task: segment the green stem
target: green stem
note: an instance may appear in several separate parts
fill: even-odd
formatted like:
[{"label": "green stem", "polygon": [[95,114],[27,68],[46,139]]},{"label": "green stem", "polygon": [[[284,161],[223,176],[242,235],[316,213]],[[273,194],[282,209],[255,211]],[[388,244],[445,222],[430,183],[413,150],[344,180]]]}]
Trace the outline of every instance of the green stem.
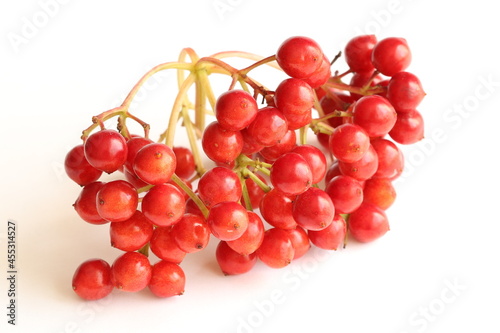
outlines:
[{"label": "green stem", "polygon": [[194,131],[194,127],[189,116],[187,108],[183,106],[182,110],[182,114],[184,125],[185,126],[188,138],[193,155],[198,176],[204,175],[205,171],[200,152],[197,143],[196,139],[196,135]]},{"label": "green stem", "polygon": [[207,218],[209,213],[208,209],[202,201],[183,180],[176,175],[174,174],[171,179],[174,182],[192,199],[199,208],[205,218]]},{"label": "green stem", "polygon": [[241,172],[243,176],[244,177],[252,179],[260,188],[266,192],[269,192],[271,189],[271,187],[265,183],[254,173],[247,168],[243,168]]}]

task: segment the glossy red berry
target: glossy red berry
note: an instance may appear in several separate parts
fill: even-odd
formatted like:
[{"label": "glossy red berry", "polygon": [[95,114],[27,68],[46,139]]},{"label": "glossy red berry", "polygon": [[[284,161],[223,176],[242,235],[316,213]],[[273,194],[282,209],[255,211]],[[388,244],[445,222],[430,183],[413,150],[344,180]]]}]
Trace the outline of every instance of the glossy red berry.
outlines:
[{"label": "glossy red berry", "polygon": [[349,176],[339,175],[333,178],[326,184],[325,191],[330,197],[338,214],[348,214],[356,210],[360,206],[363,201],[363,186],[359,181]]},{"label": "glossy red berry", "polygon": [[300,115],[310,111],[314,104],[314,92],[310,85],[303,80],[294,78],[289,78],[282,81],[275,90],[274,99],[276,107],[286,116],[290,114]]},{"label": "glossy red berry", "polygon": [[174,241],[181,250],[187,253],[192,253],[200,251],[208,245],[210,238],[210,229],[204,218],[198,215],[192,214],[184,214],[182,218],[173,226],[171,231]]},{"label": "glossy red berry", "polygon": [[104,298],[111,293],[114,287],[111,278],[111,269],[109,264],[105,261],[101,259],[89,259],[78,266],[72,278],[72,287],[75,293],[80,297],[86,300],[96,300]]},{"label": "glossy red berry", "polygon": [[285,73],[294,78],[305,78],[310,76],[318,70],[322,63],[323,53],[319,45],[311,38],[300,36],[295,36],[287,39],[280,45],[276,54],[276,60]]},{"label": "glossy red berry", "polygon": [[242,134],[238,131],[234,131],[226,129],[220,125],[217,121],[216,121],[209,124],[204,130],[202,138],[202,147],[208,158],[215,162],[228,165],[234,161],[240,154],[243,148],[243,139]]},{"label": "glossy red berry", "polygon": [[297,196],[293,205],[293,216],[298,225],[308,230],[320,230],[326,228],[332,221],[335,214],[335,207],[329,195],[321,189],[314,187],[310,187],[307,191]]},{"label": "glossy red berry", "polygon": [[371,54],[373,49],[377,42],[377,39],[375,35],[361,35],[353,38],[347,43],[345,49],[344,54],[346,62],[350,69],[354,72],[366,72],[373,71],[374,67],[371,61]]},{"label": "glossy red berry", "polygon": [[296,153],[287,153],[276,160],[271,168],[270,179],[274,187],[288,195],[297,195],[306,191],[312,184],[312,172],[306,160],[300,155]]},{"label": "glossy red berry", "polygon": [[389,135],[396,143],[407,145],[412,144],[417,142],[424,138],[424,121],[422,116],[420,112],[416,110],[414,110],[407,112],[403,113],[399,113],[397,120]]},{"label": "glossy red berry", "polygon": [[324,229],[316,231],[310,230],[308,232],[309,238],[312,244],[322,249],[329,250],[337,250],[344,242],[347,230],[346,223],[344,219],[341,215],[337,214],[330,225]]},{"label": "glossy red berry", "polygon": [[365,96],[359,99],[354,106],[353,111],[353,122],[363,128],[370,137],[383,137],[392,129],[397,119],[397,115],[395,110],[391,103],[382,96],[374,95],[369,96]]},{"label": "glossy red berry", "polygon": [[213,235],[221,240],[228,241],[237,239],[243,235],[248,226],[249,220],[247,212],[243,206],[236,202],[228,201],[216,204],[212,207],[207,218],[207,222]]},{"label": "glossy red berry", "polygon": [[300,145],[293,148],[291,152],[296,153],[300,155],[304,158],[308,165],[312,173],[312,183],[316,184],[322,181],[326,175],[327,167],[327,162],[325,154],[318,148],[310,144]]},{"label": "glossy red berry", "polygon": [[127,159],[128,150],[125,138],[115,130],[105,130],[101,130],[90,135],[86,140],[84,146],[85,157],[92,166],[107,173],[111,173],[118,170],[119,168],[123,166]]},{"label": "glossy red berry", "polygon": [[121,222],[112,222],[110,225],[110,236],[111,246],[112,246],[123,251],[135,251],[140,249],[150,241],[153,233],[153,223],[145,217],[142,212],[137,210],[132,217],[125,221]]},{"label": "glossy red berry", "polygon": [[329,139],[329,148],[332,153],[339,161],[347,163],[352,163],[360,160],[365,155],[369,148],[370,144],[370,138],[366,131],[361,127],[354,124],[346,123],[336,128],[331,135]]},{"label": "glossy red berry", "polygon": [[83,145],[77,145],[68,152],[65,158],[64,165],[67,176],[82,187],[96,181],[101,177],[102,171],[97,169],[90,164],[85,157]]},{"label": "glossy red berry", "polygon": [[95,224],[97,225],[109,223],[109,221],[100,216],[97,209],[97,201],[96,203],[97,194],[102,187],[106,183],[100,182],[94,182],[85,186],[81,191],[73,206],[80,217],[85,221],[91,224]]},{"label": "glossy red berry", "polygon": [[250,254],[254,252],[258,249],[262,242],[264,237],[265,228],[263,223],[260,217],[255,213],[251,211],[248,211],[248,226],[245,232],[238,238],[234,240],[227,241],[227,245],[235,251],[242,255],[246,255]]},{"label": "glossy red berry", "polygon": [[272,228],[265,231],[264,239],[260,247],[256,252],[258,257],[263,263],[272,268],[282,268],[290,264],[294,257],[294,252],[295,252],[292,241],[290,239],[289,233],[285,230],[277,228]]},{"label": "glossy red berry", "polygon": [[260,109],[257,115],[247,129],[247,133],[250,137],[250,140],[264,147],[275,145],[280,140],[284,137],[288,130],[287,120],[281,111],[273,107],[265,107]]},{"label": "glossy red berry", "polygon": [[266,222],[275,227],[283,229],[292,229],[298,225],[293,217],[293,201],[296,197],[288,195],[277,189],[272,189],[264,195],[260,203],[260,212]]},{"label": "glossy red berry", "polygon": [[163,184],[161,185],[157,185],[150,189],[144,197],[142,201],[142,213],[157,226],[169,226],[174,224],[182,218],[186,205],[184,195],[180,192],[178,188],[170,184]]},{"label": "glossy red berry", "polygon": [[246,91],[236,89],[227,91],[221,94],[217,99],[215,107],[215,115],[220,125],[224,128],[231,131],[238,131],[243,129],[251,123],[257,114],[258,108],[256,100]]},{"label": "glossy red berry", "polygon": [[403,71],[395,74],[390,80],[387,87],[387,98],[397,111],[411,110],[416,109],[425,96],[425,93],[418,77],[411,73]]},{"label": "glossy red berry", "polygon": [[130,292],[137,292],[147,287],[150,281],[152,273],[152,268],[148,259],[146,256],[138,252],[125,252],[115,260],[111,268],[111,277],[115,287],[120,290]]},{"label": "glossy red berry", "polygon": [[257,261],[257,257],[256,253],[245,254],[241,254],[232,249],[225,241],[220,241],[217,246],[215,255],[218,264],[220,268],[224,275],[236,275],[243,274],[251,270],[255,265]]},{"label": "glossy red berry", "polygon": [[163,143],[152,143],[141,148],[136,155],[133,166],[134,171],[140,179],[149,184],[158,185],[166,183],[170,180],[176,169],[176,156],[172,149]]},{"label": "glossy red berry", "polygon": [[196,171],[195,168],[196,168],[193,154],[191,150],[185,147],[178,146],[172,148],[173,151],[176,157],[176,164],[175,173],[181,178],[186,180],[192,177]]},{"label": "glossy red berry", "polygon": [[308,234],[307,234],[306,230],[299,226],[295,228],[286,230],[291,242],[294,249],[294,255],[293,260],[299,259],[307,253],[311,247],[311,245]]},{"label": "glossy red berry", "polygon": [[185,285],[185,274],[182,268],[177,264],[163,260],[162,260],[153,265],[151,274],[151,278],[149,282],[148,287],[153,294],[158,297],[163,298],[181,295],[184,293]]},{"label": "glossy red berry", "polygon": [[232,201],[237,202],[241,199],[242,193],[242,188],[240,180],[237,174],[232,170],[225,167],[213,167],[213,168],[205,172],[198,182],[198,194],[207,207],[211,207],[220,202],[227,201]]},{"label": "glossy red berry", "polygon": [[373,48],[371,58],[373,64],[376,69],[384,75],[388,76],[392,76],[401,71],[405,70],[410,65],[412,57],[411,52],[405,38],[389,37],[378,42]]},{"label": "glossy red berry", "polygon": [[364,187],[364,202],[372,203],[377,206],[383,210],[387,210],[394,202],[396,198],[396,192],[394,187],[389,179],[385,178],[373,178],[366,181]]},{"label": "glossy red berry", "polygon": [[150,243],[150,248],[153,253],[159,258],[164,260],[178,264],[182,262],[186,255],[186,252],[182,251],[178,246],[174,239],[172,232],[172,226],[168,226],[166,227],[156,227],[151,238]]},{"label": "glossy red berry", "polygon": [[101,217],[111,222],[121,222],[130,219],[136,212],[138,205],[138,194],[134,186],[126,181],[122,180],[116,180],[104,184],[98,192],[96,197],[97,211]]},{"label": "glossy red berry", "polygon": [[387,217],[384,211],[380,208],[373,204],[365,202],[355,211],[349,215],[348,224],[348,229],[351,236],[356,240],[360,242],[371,242],[383,236],[389,229],[389,225]]}]

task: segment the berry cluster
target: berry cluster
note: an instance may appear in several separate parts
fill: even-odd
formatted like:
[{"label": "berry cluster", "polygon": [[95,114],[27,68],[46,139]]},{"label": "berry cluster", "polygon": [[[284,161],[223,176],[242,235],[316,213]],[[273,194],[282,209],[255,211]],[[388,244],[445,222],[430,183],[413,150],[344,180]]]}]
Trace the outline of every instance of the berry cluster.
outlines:
[{"label": "berry cluster", "polygon": [[[425,94],[418,78],[406,70],[412,58],[406,39],[388,38],[378,41],[374,35],[362,35],[349,40],[344,53],[349,70],[343,73],[331,72],[331,63],[318,44],[310,38],[298,36],[285,40],[273,56],[262,58],[246,53],[224,52],[200,59],[192,49],[183,50],[178,62],[164,63],[152,69],[134,87],[122,105],[94,117],[92,125],[83,131],[83,143],[73,148],[66,156],[65,165],[68,176],[83,188],[73,206],[82,220],[95,225],[109,224],[110,245],[124,252],[110,265],[102,259],[91,259],[78,266],[73,278],[73,289],[82,298],[92,300],[103,298],[115,288],[131,293],[148,287],[157,297],[182,295],[185,285],[185,275],[180,265],[187,254],[203,250],[212,241],[218,241],[214,257],[225,275],[246,273],[259,261],[272,268],[281,268],[307,253],[311,246],[333,251],[345,245],[348,236],[359,242],[374,241],[390,229],[386,212],[397,197],[392,183],[403,171],[404,159],[398,144],[412,144],[423,138],[423,119],[417,108]],[[177,69],[180,89],[171,112],[169,126],[156,143],[149,138],[149,125],[128,112],[131,101],[143,83],[154,74],[164,69]],[[247,74],[261,65],[269,65],[282,70],[288,76],[274,89],[268,89]],[[215,97],[209,78],[210,73],[226,74],[232,79],[229,89]],[[237,70],[221,59],[236,55],[254,61],[250,66]],[[175,146],[176,129],[185,128],[190,147]],[[144,135],[130,134],[126,120],[137,121],[144,129]],[[117,130],[107,128],[104,123],[113,117],[118,119]],[[116,180],[100,181],[102,173],[122,175]],[[188,92],[194,86],[196,90],[194,102],[189,101]],[[210,162],[210,168],[205,169],[201,149]],[[307,139],[312,130],[317,140]],[[195,110],[194,121],[189,114],[190,108]],[[158,259],[154,264],[150,251]]]}]

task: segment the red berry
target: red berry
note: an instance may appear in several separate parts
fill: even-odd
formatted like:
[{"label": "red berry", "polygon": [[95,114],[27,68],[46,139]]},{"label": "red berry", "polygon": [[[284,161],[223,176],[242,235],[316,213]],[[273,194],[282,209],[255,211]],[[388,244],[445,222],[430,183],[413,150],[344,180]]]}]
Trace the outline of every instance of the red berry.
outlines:
[{"label": "red berry", "polygon": [[195,163],[193,154],[191,150],[187,148],[178,146],[179,147],[173,147],[173,151],[176,157],[176,163],[175,174],[183,179],[188,179],[194,175],[195,171]]},{"label": "red berry", "polygon": [[288,129],[287,120],[281,111],[273,107],[265,107],[260,109],[255,118],[247,129],[247,133],[251,138],[250,140],[264,147],[274,145],[286,135]]},{"label": "red berry", "polygon": [[378,158],[378,167],[376,172],[373,176],[373,178],[388,178],[391,180],[393,180],[400,176],[403,171],[404,167],[404,158],[402,153],[400,150],[393,142],[383,138],[370,141],[377,154]]},{"label": "red berry", "polygon": [[424,135],[424,121],[422,115],[416,110],[411,110],[413,111],[398,114],[397,120],[393,128],[389,133],[389,136],[397,143],[406,145],[415,143],[423,139]]},{"label": "red berry", "polygon": [[306,160],[300,155],[296,153],[288,153],[283,155],[274,162],[270,174],[270,180],[274,187],[288,195],[297,195],[306,191],[312,184],[312,172]]},{"label": "red berry", "polygon": [[178,222],[183,216],[186,204],[185,201],[184,196],[174,185],[168,184],[164,184],[160,185],[157,185],[150,189],[144,197],[142,201],[142,213],[157,226],[169,226]]},{"label": "red berry", "polygon": [[279,140],[275,145],[263,148],[259,153],[268,161],[274,161],[282,155],[290,151],[297,145],[296,140],[296,136],[295,131],[289,129],[282,139]]},{"label": "red berry", "polygon": [[373,178],[366,181],[364,187],[364,202],[368,202],[373,204],[386,211],[394,202],[396,198],[396,192],[390,180],[386,178],[379,178],[375,179]]},{"label": "red berry", "polygon": [[147,287],[150,281],[152,273],[152,268],[147,257],[139,252],[125,252],[115,260],[111,268],[111,275],[114,286],[118,289],[129,292],[137,292]]},{"label": "red berry", "polygon": [[68,152],[65,158],[64,165],[66,173],[68,177],[78,184],[84,186],[96,181],[101,177],[102,171],[97,169],[90,164],[85,157],[83,145],[77,145]]},{"label": "red berry", "polygon": [[354,124],[347,123],[335,128],[329,139],[329,148],[332,153],[339,161],[347,163],[352,163],[360,160],[365,155],[369,148],[370,144],[370,138],[363,128]]},{"label": "red berry", "polygon": [[356,162],[350,163],[339,162],[339,167],[342,174],[346,175],[361,181],[371,178],[374,175],[378,168],[378,156],[375,150],[371,144],[370,145],[368,151],[364,154],[362,158]]},{"label": "red berry", "polygon": [[245,91],[241,90],[230,90],[221,94],[216,101],[215,109],[215,113],[218,123],[224,128],[231,131],[238,131],[248,126],[253,120],[257,114],[258,110],[258,107],[256,102],[252,95]]},{"label": "red berry", "polygon": [[256,213],[249,211],[248,214],[248,226],[246,230],[240,237],[236,239],[231,241],[227,241],[227,245],[235,251],[243,255],[247,255],[252,253],[256,251],[262,243],[264,235],[264,225],[260,217]]},{"label": "red berry", "polygon": [[[259,207],[261,201],[266,192],[253,180],[250,178],[246,178],[245,182],[247,189],[251,202],[252,207]],[[266,179],[259,175],[256,176],[263,182],[263,183],[267,185],[267,183]]]},{"label": "red berry", "polygon": [[97,210],[97,201],[96,203],[97,194],[102,187],[106,183],[100,182],[94,182],[85,186],[81,191],[73,206],[80,217],[85,221],[89,223],[98,225],[110,222],[100,216]]},{"label": "red berry", "polygon": [[136,211],[138,206],[138,194],[134,186],[123,180],[116,180],[104,184],[98,192],[96,197],[97,211],[102,218],[112,222],[121,222],[130,219]]},{"label": "red berry", "polygon": [[256,253],[245,254],[241,254],[232,249],[225,241],[220,241],[216,249],[216,260],[224,275],[234,275],[243,274],[251,270],[255,266],[257,259]]},{"label": "red berry", "polygon": [[354,72],[364,72],[373,71],[374,67],[371,61],[371,54],[373,49],[377,42],[376,35],[361,35],[353,38],[348,42],[345,48],[344,54],[346,62],[350,69]]},{"label": "red berry", "polygon": [[381,96],[375,95],[371,95],[369,96],[365,96],[359,99],[354,106],[353,111],[353,119],[354,123],[362,127],[370,137],[383,137],[391,130],[396,122],[397,116],[395,109],[388,100]]},{"label": "red berry", "polygon": [[243,139],[242,134],[238,131],[227,130],[216,121],[209,124],[204,130],[202,138],[202,147],[208,158],[215,162],[228,165],[238,157],[243,148]]},{"label": "red berry", "polygon": [[305,255],[311,247],[310,241],[307,233],[302,227],[298,226],[294,229],[290,229],[286,230],[291,241],[294,249],[294,255],[293,260],[298,259]]},{"label": "red berry", "polygon": [[119,133],[113,130],[101,130],[101,131],[94,133],[87,138],[84,145],[85,156],[88,162],[94,167],[107,173],[111,173],[123,166],[126,161],[128,152],[125,138]]},{"label": "red berry", "polygon": [[121,222],[112,222],[110,225],[110,234],[111,246],[112,246],[123,251],[135,251],[140,249],[150,241],[153,233],[153,225],[140,211],[136,211],[132,217],[125,221]]},{"label": "red berry", "polygon": [[201,199],[209,208],[220,202],[227,201],[232,201],[237,202],[241,199],[242,193],[242,188],[240,180],[237,174],[233,170],[223,167],[214,167],[203,174],[198,183],[198,193]]},{"label": "red berry", "polygon": [[300,115],[310,111],[314,104],[314,90],[304,80],[293,78],[289,78],[282,81],[275,90],[274,99],[276,107],[286,116],[290,114]]},{"label": "red berry", "polygon": [[311,75],[308,77],[302,79],[312,87],[310,88],[316,89],[320,87],[324,84],[327,83],[328,80],[331,76],[331,66],[330,62],[326,56],[323,56],[323,58],[320,67]]},{"label": "red berry", "polygon": [[260,212],[266,222],[275,227],[283,229],[292,229],[298,225],[293,217],[293,200],[296,196],[290,196],[277,189],[272,189],[264,195],[260,203]]},{"label": "red berry", "polygon": [[306,161],[312,173],[312,183],[316,184],[320,182],[324,179],[326,173],[327,165],[326,157],[322,151],[316,147],[309,144],[301,145],[294,147],[291,152],[296,153],[302,156]]},{"label": "red berry", "polygon": [[324,229],[316,231],[310,230],[308,232],[309,238],[312,243],[316,246],[322,249],[329,250],[336,250],[344,243],[346,232],[347,232],[346,223],[343,217],[337,214],[330,225]]},{"label": "red berry", "polygon": [[365,202],[355,211],[349,215],[348,224],[348,229],[351,236],[359,242],[370,242],[384,235],[389,229],[389,225],[387,217],[384,211],[380,208],[370,203]]},{"label": "red berry", "polygon": [[276,60],[285,73],[294,78],[305,78],[310,76],[318,70],[322,63],[323,57],[323,53],[319,45],[311,38],[299,36],[295,36],[287,39],[280,45],[276,54]]},{"label": "red berry", "polygon": [[416,109],[425,96],[425,93],[418,77],[411,73],[407,72],[397,72],[390,80],[387,87],[387,98],[398,112],[408,110]]},{"label": "red berry", "polygon": [[79,265],[74,274],[72,280],[72,287],[75,293],[80,297],[86,300],[96,300],[104,298],[111,293],[114,287],[111,278],[111,269],[108,263],[101,259],[90,259]]},{"label": "red berry", "polygon": [[375,46],[374,46],[371,57],[374,67],[385,76],[392,76],[397,73],[406,69],[411,64],[411,53],[407,41],[403,38],[389,37],[379,41]]},{"label": "red berry", "polygon": [[150,243],[150,248],[153,253],[159,258],[164,260],[178,264],[182,262],[186,255],[186,252],[182,251],[178,246],[174,240],[172,232],[172,225],[167,227],[156,227],[151,238]]},{"label": "red berry", "polygon": [[156,185],[164,184],[170,180],[176,169],[176,156],[172,149],[166,145],[161,143],[152,143],[141,148],[136,155],[133,166],[134,171],[140,179],[149,184]]},{"label": "red berry", "polygon": [[185,285],[185,273],[179,265],[168,261],[161,260],[155,264],[152,268],[151,278],[148,286],[150,290],[155,296],[163,298],[181,295],[184,293]]},{"label": "red berry", "polygon": [[134,172],[133,165],[138,151],[145,146],[149,144],[154,143],[152,140],[142,137],[136,136],[138,137],[133,137],[128,140],[127,143],[127,149],[128,153],[127,154],[127,159],[124,166],[129,172]]},{"label": "red berry", "polygon": [[174,240],[178,247],[184,252],[189,253],[197,252],[203,249],[208,245],[210,238],[210,229],[203,217],[193,214],[184,214],[180,221],[177,222],[172,228],[171,233]]},{"label": "red berry", "polygon": [[332,221],[335,214],[335,208],[328,194],[319,188],[312,187],[303,193],[297,196],[293,205],[293,216],[298,225],[308,230],[320,230],[326,228]]},{"label": "red berry", "polygon": [[361,204],[363,200],[363,187],[359,181],[351,177],[343,175],[338,175],[333,178],[326,184],[325,191],[330,197],[338,214],[348,214],[356,210]]},{"label": "red berry", "polygon": [[289,233],[285,230],[277,228],[272,228],[265,231],[264,239],[260,247],[256,252],[258,257],[263,263],[272,268],[282,268],[290,264],[294,257],[294,252],[295,252],[292,241],[290,239]]},{"label": "red berry", "polygon": [[221,240],[228,241],[237,239],[243,235],[247,228],[249,221],[248,214],[245,208],[237,202],[227,201],[216,204],[211,208],[207,220],[207,222],[213,235]]}]

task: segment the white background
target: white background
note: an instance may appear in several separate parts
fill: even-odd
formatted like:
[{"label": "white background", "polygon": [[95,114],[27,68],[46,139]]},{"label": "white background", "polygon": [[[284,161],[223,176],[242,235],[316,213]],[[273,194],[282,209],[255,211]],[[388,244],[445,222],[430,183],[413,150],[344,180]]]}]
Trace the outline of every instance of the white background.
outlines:
[{"label": "white background", "polygon": [[[328,1],[257,1],[233,0],[179,1],[90,1],[25,0],[0,3],[0,236],[0,331],[7,332],[143,332],[155,329],[167,332],[274,332],[278,331],[406,333],[423,332],[499,332],[500,276],[498,267],[500,220],[498,212],[498,138],[500,78],[497,11],[485,0],[449,3],[426,0]],[[227,50],[248,51],[265,56],[273,54],[282,41],[292,35],[307,35],[317,40],[329,56],[337,53],[351,37],[363,33],[376,33],[379,39],[390,36],[406,37],[413,52],[413,62],[409,70],[419,76],[428,95],[419,108],[426,120],[426,141],[405,149],[408,170],[397,184],[398,199],[388,212],[392,229],[384,238],[367,245],[350,244],[339,252],[315,251],[284,269],[275,271],[260,264],[250,273],[234,277],[222,277],[214,260],[215,241],[206,251],[188,256],[182,265],[187,275],[186,294],[172,299],[156,299],[147,290],[134,294],[116,292],[99,302],[83,302],[71,291],[71,278],[76,267],[87,258],[100,257],[110,262],[120,253],[109,246],[107,226],[92,226],[80,220],[71,206],[80,189],[66,177],[61,166],[67,151],[79,142],[80,132],[89,125],[92,116],[118,105],[137,79],[153,65],[175,60],[182,47],[193,47],[201,56]],[[158,76],[157,84],[134,105],[138,115],[152,124],[154,134],[165,128],[171,101],[167,97],[175,88],[174,76]],[[17,221],[18,267],[17,326],[7,325],[6,236],[8,218]],[[276,73],[269,68],[269,83]]]}]

